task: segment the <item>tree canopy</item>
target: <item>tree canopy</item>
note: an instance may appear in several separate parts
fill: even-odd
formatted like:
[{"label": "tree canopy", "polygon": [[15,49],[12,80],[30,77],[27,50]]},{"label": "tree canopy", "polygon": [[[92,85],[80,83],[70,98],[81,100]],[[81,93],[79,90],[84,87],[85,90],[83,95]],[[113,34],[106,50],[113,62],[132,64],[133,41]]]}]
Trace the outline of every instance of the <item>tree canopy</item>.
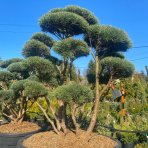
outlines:
[{"label": "tree canopy", "polygon": [[85,103],[90,102],[93,100],[93,94],[90,88],[86,86],[84,86],[75,82],[70,82],[69,84],[60,86],[55,89],[52,95],[54,95],[57,99],[61,99],[65,102],[69,104],[73,102],[77,104],[81,104],[81,105]]},{"label": "tree canopy", "polygon": [[88,24],[86,20],[82,17],[76,14],[69,12],[57,12],[53,13],[49,12],[48,13],[42,16],[39,22],[40,26],[44,32],[48,32],[52,34],[53,34],[60,39],[64,39],[72,36],[81,34],[85,32],[88,26]]},{"label": "tree canopy", "polygon": [[[114,79],[126,78],[131,77],[134,72],[135,68],[134,70],[134,65],[130,62],[124,59],[123,59],[116,57],[107,57],[103,59],[100,62],[100,68],[99,79],[100,83],[107,84],[108,81],[111,76],[112,76],[113,80]],[[90,83],[95,83],[95,63],[92,61],[90,61],[87,72],[87,78]]]},{"label": "tree canopy", "polygon": [[8,60],[2,61],[0,63],[0,67],[3,68],[7,68],[10,64],[18,62],[21,62],[23,60],[19,58],[13,58]]},{"label": "tree canopy", "polygon": [[103,56],[109,53],[114,53],[120,51],[125,51],[129,48],[131,47],[131,42],[128,36],[125,32],[121,30],[111,26],[99,25],[91,25],[90,27],[89,25],[87,32],[84,37],[85,41],[87,42],[89,46],[94,48],[99,56]]},{"label": "tree canopy", "polygon": [[36,33],[30,38],[36,40],[37,40],[43,43],[50,48],[53,46],[54,41],[51,37],[46,34],[41,32],[42,33]]},{"label": "tree canopy", "polygon": [[78,58],[83,56],[87,56],[89,53],[88,47],[86,43],[84,41],[78,40],[72,38],[68,38],[66,39],[65,39],[61,41],[55,43],[53,47],[54,50],[60,55],[66,59],[67,59],[67,58],[72,60],[73,61]]},{"label": "tree canopy", "polygon": [[11,72],[7,71],[0,71],[0,81],[8,82],[8,81],[13,79],[13,74]]},{"label": "tree canopy", "polygon": [[103,70],[102,73],[102,75],[104,75],[108,74],[114,78],[114,79],[125,78],[132,76],[133,73],[135,69],[134,70],[134,65],[130,62],[124,59],[119,58],[115,57],[107,57],[102,60],[101,61],[101,66]]},{"label": "tree canopy", "polygon": [[43,85],[43,84],[40,83],[35,81],[23,80],[19,80],[21,81],[17,81],[17,82],[12,84],[10,88],[10,89],[14,91],[15,97],[17,99],[22,96],[25,97],[29,97],[27,98],[33,99],[33,98],[35,99],[41,97],[46,96],[48,93],[46,89]]},{"label": "tree canopy", "polygon": [[78,6],[73,5],[69,5],[71,6],[68,6],[64,8],[56,8],[50,11],[53,12],[62,12],[66,11],[67,12],[71,12],[81,16],[82,17],[91,25],[96,24],[98,24],[98,20],[94,15],[93,13],[86,9]]},{"label": "tree canopy", "polygon": [[49,48],[42,42],[34,39],[32,39],[28,41],[25,45],[23,49],[23,53],[22,51],[23,56],[27,58],[28,57],[35,56],[44,57],[48,57],[50,54]]},{"label": "tree canopy", "polygon": [[40,80],[40,81],[44,82],[48,82],[57,76],[57,73],[56,68],[49,60],[41,58],[42,57],[30,57],[25,60],[23,62],[24,65],[28,71],[28,73],[32,75],[36,75]]}]

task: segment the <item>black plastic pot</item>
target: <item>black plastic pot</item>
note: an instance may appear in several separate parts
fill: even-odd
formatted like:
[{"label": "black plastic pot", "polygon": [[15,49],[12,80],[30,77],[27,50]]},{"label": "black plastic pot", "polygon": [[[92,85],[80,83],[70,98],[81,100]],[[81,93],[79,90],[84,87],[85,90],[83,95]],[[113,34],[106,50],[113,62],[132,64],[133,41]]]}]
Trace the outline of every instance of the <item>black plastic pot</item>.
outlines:
[{"label": "black plastic pot", "polygon": [[[22,144],[24,140],[25,140],[29,137],[31,136],[27,136],[23,138],[18,141],[16,148],[26,148],[26,147],[22,145],[24,144]],[[115,148],[122,148],[121,142],[118,140],[108,136],[105,136],[111,139],[116,142],[117,142],[117,146],[116,144]],[[104,136],[104,135],[103,134],[103,136]]]},{"label": "black plastic pot", "polygon": [[105,136],[111,139],[116,142],[117,142],[117,146],[116,144],[115,148],[122,148],[122,145],[120,141],[111,137],[107,136]]},{"label": "black plastic pot", "polygon": [[16,148],[16,146],[18,142],[21,138],[23,138],[27,136],[29,136],[36,133],[40,132],[41,130],[40,129],[35,131],[34,131],[21,134],[10,134],[4,133],[0,134],[0,148]]},{"label": "black plastic pot", "polygon": [[122,147],[123,148],[134,148],[134,145],[136,144],[132,143],[128,143],[124,144],[123,142]]}]

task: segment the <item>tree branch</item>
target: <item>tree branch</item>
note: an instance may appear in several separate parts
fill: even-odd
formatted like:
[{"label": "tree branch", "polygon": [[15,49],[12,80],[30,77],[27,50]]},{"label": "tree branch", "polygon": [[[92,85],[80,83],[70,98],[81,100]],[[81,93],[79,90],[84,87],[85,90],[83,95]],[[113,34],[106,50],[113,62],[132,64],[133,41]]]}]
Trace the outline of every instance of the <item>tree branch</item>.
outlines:
[{"label": "tree branch", "polygon": [[101,97],[105,90],[109,87],[110,87],[110,84],[112,80],[112,76],[111,76],[107,84],[107,86],[106,84],[100,92],[100,97]]},{"label": "tree branch", "polygon": [[93,48],[89,48],[89,50],[91,53],[94,60],[95,60],[95,55],[92,49]]},{"label": "tree branch", "polygon": [[80,127],[78,123],[76,122],[76,118],[75,114],[76,116],[76,111],[77,105],[75,104],[71,106],[74,106],[72,107],[71,107],[71,111],[73,123],[76,129],[76,133],[77,133]]},{"label": "tree branch", "polygon": [[47,119],[53,128],[55,132],[59,135],[60,134],[55,125],[54,124],[54,123],[49,117],[43,107],[37,102],[36,103],[41,110],[44,114]]},{"label": "tree branch", "polygon": [[49,107],[54,118],[55,119],[58,131],[60,131],[61,127],[60,123],[56,115],[55,114],[54,110],[51,105],[51,104],[48,99],[48,98],[45,97],[46,103],[47,101],[48,107]]},{"label": "tree branch", "polygon": [[14,121],[16,119],[11,116],[13,115],[8,115],[5,113],[3,113],[3,115],[9,118]]}]

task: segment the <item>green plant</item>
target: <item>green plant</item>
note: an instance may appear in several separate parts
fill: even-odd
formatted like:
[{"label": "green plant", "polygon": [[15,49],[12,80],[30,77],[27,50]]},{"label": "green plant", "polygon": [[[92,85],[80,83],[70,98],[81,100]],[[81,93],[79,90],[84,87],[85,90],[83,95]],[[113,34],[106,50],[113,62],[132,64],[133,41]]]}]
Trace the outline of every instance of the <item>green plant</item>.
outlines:
[{"label": "green plant", "polygon": [[[137,142],[139,137],[138,137],[136,133],[126,132],[117,132],[117,136],[122,142],[126,144],[127,143],[133,143]],[[123,122],[122,124],[118,125],[114,125],[115,128],[120,130],[131,131],[136,130],[136,125],[134,123],[130,122]]]},{"label": "green plant", "polygon": [[129,133],[125,132],[127,133],[120,133],[121,137],[121,141],[126,144],[129,143],[134,143],[138,141],[138,136],[134,133]]},{"label": "green plant", "polygon": [[[16,123],[18,122],[22,122],[27,111],[30,107],[39,97],[43,97],[47,96],[47,91],[46,89],[41,83],[33,81],[24,80],[20,80],[20,81],[15,82],[10,86],[8,90],[0,90],[0,101],[3,107],[2,114],[8,118],[12,120],[10,121]],[[28,105],[28,101],[31,101],[31,105],[29,107]]]},{"label": "green plant", "polygon": [[144,142],[146,143],[141,143],[136,145],[134,148],[147,148],[148,147],[148,143]]}]

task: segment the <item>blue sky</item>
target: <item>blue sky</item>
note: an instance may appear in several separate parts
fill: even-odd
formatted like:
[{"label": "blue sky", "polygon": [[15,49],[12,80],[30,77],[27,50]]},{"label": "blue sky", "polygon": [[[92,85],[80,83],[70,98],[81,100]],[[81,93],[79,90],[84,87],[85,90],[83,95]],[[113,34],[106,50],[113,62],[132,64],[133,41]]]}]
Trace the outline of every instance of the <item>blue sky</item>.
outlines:
[{"label": "blue sky", "polygon": [[[0,56],[3,60],[15,57],[22,57],[21,52],[24,45],[26,41],[30,38],[33,33],[41,31],[38,23],[40,17],[51,9],[59,7],[63,7],[69,5],[78,5],[82,7],[86,8],[93,12],[99,19],[101,24],[108,24],[117,27],[126,31],[129,35],[133,42],[133,46],[137,46],[148,45],[148,1],[146,0],[138,1],[140,0],[21,0],[0,0]],[[148,65],[148,47],[146,48],[134,48],[125,53],[126,58],[129,60],[133,60],[135,66],[137,71],[145,70],[143,66]],[[90,55],[89,57],[80,59],[74,62],[77,67],[81,67],[81,71],[85,70],[90,59]],[[145,58],[140,60],[134,60],[135,59],[139,59],[141,58]]]}]

